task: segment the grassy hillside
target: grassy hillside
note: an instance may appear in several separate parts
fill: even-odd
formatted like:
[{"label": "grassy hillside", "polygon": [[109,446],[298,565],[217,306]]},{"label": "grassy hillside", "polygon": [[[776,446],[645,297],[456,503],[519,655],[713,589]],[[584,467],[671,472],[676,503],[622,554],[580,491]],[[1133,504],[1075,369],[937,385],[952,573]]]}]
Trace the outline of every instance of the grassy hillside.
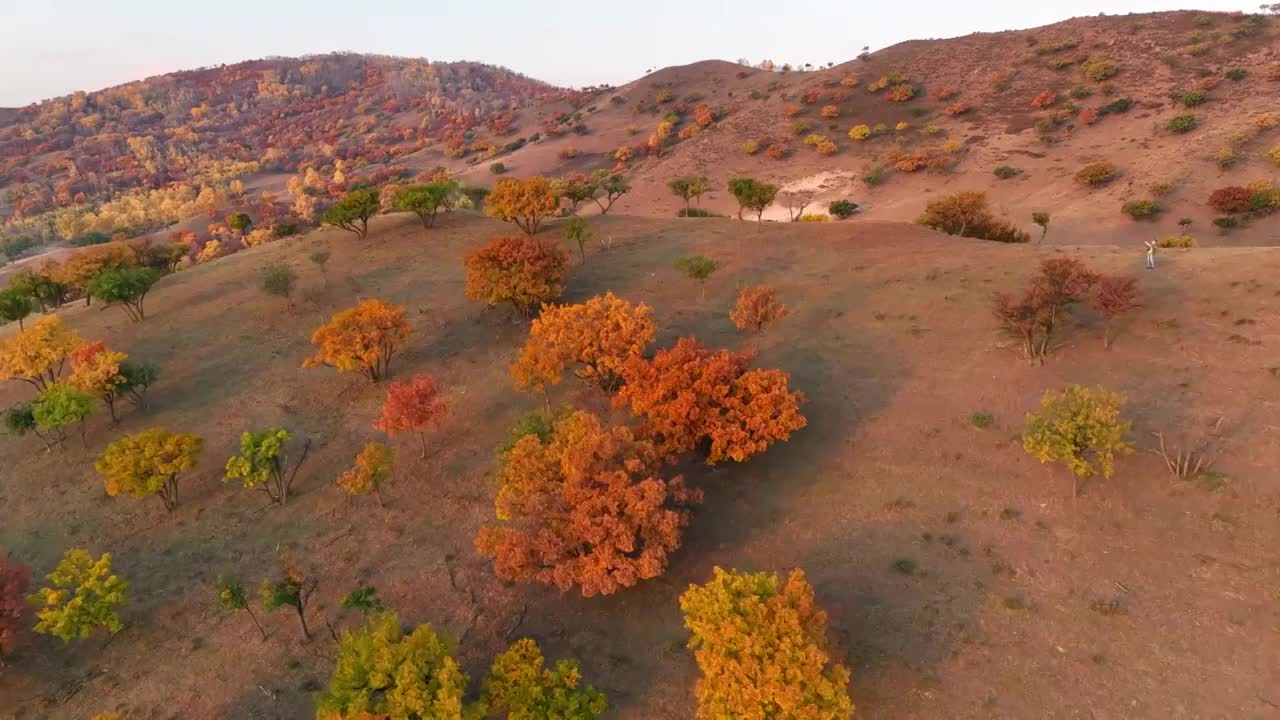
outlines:
[{"label": "grassy hillside", "polygon": [[[111,709],[136,717],[298,718],[312,713],[310,694],[327,682],[334,654],[322,616],[341,629],[359,621],[338,600],[361,582],[372,584],[401,617],[463,638],[459,656],[474,678],[511,638],[534,636],[551,657],[579,657],[585,679],[609,694],[614,718],[690,717],[696,674],[676,598],[689,583],[707,581],[714,565],[772,572],[804,567],[829,615],[838,659],[850,665],[859,717],[1263,717],[1278,703],[1274,643],[1278,496],[1272,477],[1280,455],[1273,433],[1280,256],[1266,249],[1214,249],[1161,253],[1158,271],[1142,272],[1140,254],[1115,248],[1008,246],[942,236],[914,226],[869,221],[821,226],[610,217],[593,220],[595,233],[614,245],[592,249],[570,275],[565,302],[609,291],[653,307],[661,347],[691,333],[715,347],[745,344],[726,316],[741,286],[772,283],[793,313],[765,334],[754,363],[784,369],[807,398],[808,427],[747,464],[682,468],[707,495],[665,575],[609,597],[589,598],[500,581],[472,545],[477,528],[492,519],[495,451],[512,420],[543,401],[512,389],[509,372],[527,323],[464,299],[461,255],[508,227],[457,211],[428,232],[405,214],[378,218],[367,242],[328,230],[260,246],[165,277],[149,299],[148,320],[132,325],[118,308],[68,307],[60,311],[75,330],[161,368],[147,411],[125,409],[118,427],[94,417],[83,448],[75,437],[53,457],[32,437],[0,442],[0,545],[43,576],[70,544],[110,552],[134,599],[119,637],[71,643],[24,632],[21,654],[0,673],[0,716],[82,718]],[[328,369],[301,369],[311,329],[363,296],[405,304],[416,332],[392,374],[434,373],[454,408],[423,461],[404,439],[385,508],[340,494],[333,480],[374,432],[383,389]],[[1146,305],[1122,326],[1113,351],[1103,351],[1098,320],[1087,310],[1074,312],[1046,366],[1028,366],[994,326],[989,294],[1020,287],[1039,259],[1076,256],[1098,271],[1139,273]],[[1069,383],[1101,385],[1124,394],[1138,453],[1121,459],[1114,479],[1089,481],[1075,500],[1064,468],[1039,464],[1020,447],[1023,418],[1045,391]],[[91,462],[112,439],[155,425],[204,437],[204,457],[183,483],[184,505],[167,515],[157,502],[106,497]],[[293,617],[282,610],[262,618],[270,639],[261,643],[248,619],[216,608],[212,583],[223,572],[265,578],[287,549],[321,581],[311,618],[318,637],[302,643]],[[264,498],[220,481],[241,430],[276,424],[313,439],[313,451],[287,507],[263,509]],[[1212,437],[1218,449],[1212,473],[1192,481],[1173,480],[1150,450],[1155,430],[1184,446]],[[261,291],[258,272],[276,260],[290,263],[302,277],[293,308]],[[722,262],[704,293],[671,268],[675,257],[697,252]],[[572,380],[554,389],[552,401],[608,412],[607,396]],[[0,385],[0,407],[30,396],[27,387]],[[333,252],[326,278],[306,258],[322,246]]]}]

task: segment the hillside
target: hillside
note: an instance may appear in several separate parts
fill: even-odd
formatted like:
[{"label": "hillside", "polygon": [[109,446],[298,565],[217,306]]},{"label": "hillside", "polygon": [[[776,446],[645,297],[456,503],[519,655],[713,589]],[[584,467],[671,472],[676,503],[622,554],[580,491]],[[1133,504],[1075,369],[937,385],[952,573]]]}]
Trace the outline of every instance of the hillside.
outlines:
[{"label": "hillside", "polygon": [[[119,636],[71,642],[22,631],[19,654],[0,671],[0,717],[79,719],[112,709],[131,717],[302,719],[312,714],[312,694],[327,683],[335,658],[325,621],[342,630],[359,624],[358,613],[338,607],[343,593],[370,583],[407,623],[429,623],[461,641],[458,657],[474,679],[513,637],[534,636],[550,658],[578,657],[585,680],[609,694],[612,719],[689,718],[697,675],[676,599],[689,583],[706,581],[714,565],[750,570],[805,569],[829,618],[835,660],[849,664],[859,718],[1266,717],[1280,701],[1274,636],[1279,447],[1273,432],[1280,257],[1275,250],[1212,248],[1165,254],[1159,271],[1139,276],[1145,306],[1122,324],[1113,350],[1103,350],[1098,319],[1086,309],[1073,311],[1046,366],[1027,366],[990,317],[990,293],[1020,287],[1040,259],[1067,254],[1102,272],[1131,272],[1137,258],[1116,248],[1012,246],[951,237],[896,223],[769,224],[746,233],[737,221],[605,217],[591,223],[612,248],[591,247],[570,273],[564,300],[575,303],[609,290],[653,308],[661,347],[692,333],[714,347],[746,344],[726,316],[740,287],[769,282],[793,312],[765,333],[752,364],[783,369],[806,396],[807,428],[746,463],[680,468],[706,494],[665,574],[614,595],[593,598],[499,580],[472,543],[478,527],[493,522],[495,450],[513,421],[544,401],[513,389],[509,371],[528,324],[464,298],[461,255],[510,227],[460,210],[426,233],[411,215],[380,217],[364,243],[331,229],[260,246],[165,277],[148,299],[148,320],[131,324],[118,308],[68,306],[58,311],[75,330],[161,368],[145,409],[123,408],[118,427],[99,414],[54,457],[32,436],[0,442],[0,545],[42,577],[69,545],[110,553],[133,598]],[[301,369],[312,329],[362,296],[406,304],[415,333],[392,369],[396,379],[425,371],[437,377],[453,410],[419,460],[416,439],[395,438],[398,467],[378,503],[341,494],[333,479],[374,432],[384,389],[327,368]],[[1121,391],[1139,452],[1119,459],[1114,478],[1088,480],[1075,500],[1066,469],[1039,463],[1020,446],[1023,419],[1046,389],[1074,382]],[[198,468],[184,475],[181,506],[167,514],[154,499],[107,498],[91,462],[115,438],[152,426],[197,434],[206,442]],[[273,425],[313,439],[313,450],[287,506],[264,509],[262,496],[221,480],[241,430]],[[216,607],[214,583],[230,572],[253,584],[273,571],[280,551],[293,552],[321,584],[309,612],[316,637],[305,643],[288,609],[262,615],[264,642],[246,616]],[[1194,480],[1173,480],[1152,450],[1157,430],[1180,446],[1214,441],[1212,472]],[[550,398],[632,423],[602,392],[569,377]],[[270,262],[288,262],[301,276],[291,305],[261,292],[258,273]],[[675,256],[701,253],[722,263],[702,291],[671,268]],[[31,396],[27,385],[0,384],[0,407]],[[333,252],[324,276],[307,257],[318,248]]]}]

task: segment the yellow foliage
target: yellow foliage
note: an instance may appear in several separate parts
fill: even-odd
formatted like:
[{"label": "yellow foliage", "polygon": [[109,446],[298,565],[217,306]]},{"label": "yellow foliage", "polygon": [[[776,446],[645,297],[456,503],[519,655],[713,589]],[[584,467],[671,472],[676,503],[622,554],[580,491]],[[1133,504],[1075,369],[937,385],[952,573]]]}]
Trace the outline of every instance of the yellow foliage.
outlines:
[{"label": "yellow foliage", "polygon": [[219,257],[222,253],[222,244],[220,240],[211,240],[205,244],[195,258],[195,263],[201,263],[209,261]]},{"label": "yellow foliage", "polygon": [[177,505],[177,475],[195,466],[203,440],[190,434],[177,434],[157,427],[124,437],[110,444],[96,462],[95,467],[103,476],[107,495],[114,497],[126,492],[138,499],[154,494],[161,498],[168,510]]},{"label": "yellow foliage", "polygon": [[0,340],[0,380],[19,379],[26,381],[41,389],[56,381],[61,372],[69,354],[83,342],[76,332],[66,327],[60,316],[44,316],[25,330],[6,340]]},{"label": "yellow foliage", "polygon": [[864,140],[871,136],[871,128],[865,124],[862,124],[855,126],[849,131],[848,136],[852,139],[858,141]]},{"label": "yellow foliage", "polygon": [[391,475],[393,464],[393,452],[387,445],[370,441],[356,457],[354,467],[341,475],[337,481],[337,486],[349,494],[356,495],[378,492],[382,484]]}]

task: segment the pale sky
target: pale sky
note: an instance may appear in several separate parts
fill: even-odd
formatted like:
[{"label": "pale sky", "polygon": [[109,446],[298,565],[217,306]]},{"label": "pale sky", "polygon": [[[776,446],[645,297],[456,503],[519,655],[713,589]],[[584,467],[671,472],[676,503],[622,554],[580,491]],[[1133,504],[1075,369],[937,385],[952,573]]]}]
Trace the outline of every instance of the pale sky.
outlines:
[{"label": "pale sky", "polygon": [[79,90],[95,90],[156,74],[263,57],[346,51],[418,57],[434,60],[470,60],[500,65],[557,85],[623,84],[651,69],[711,58],[821,64],[851,60],[865,44],[877,49],[908,39],[952,37],[974,32],[1030,28],[1075,16],[1183,9],[1255,11],[1258,2],[1114,0],[1065,3],[1005,0],[974,3],[936,0],[867,3],[848,0],[641,0],[637,2],[560,3],[485,0],[318,0],[285,3],[272,0],[218,0],[214,2],[163,0],[0,0],[0,106],[17,106]]}]

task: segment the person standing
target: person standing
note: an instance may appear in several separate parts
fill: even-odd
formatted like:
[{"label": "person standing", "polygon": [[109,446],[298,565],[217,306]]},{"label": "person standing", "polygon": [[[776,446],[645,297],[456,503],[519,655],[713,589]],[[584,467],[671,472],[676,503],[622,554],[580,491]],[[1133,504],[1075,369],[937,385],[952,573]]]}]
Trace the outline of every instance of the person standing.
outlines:
[{"label": "person standing", "polygon": [[1156,243],[1153,241],[1145,241],[1146,249],[1146,269],[1155,269],[1155,255]]}]

